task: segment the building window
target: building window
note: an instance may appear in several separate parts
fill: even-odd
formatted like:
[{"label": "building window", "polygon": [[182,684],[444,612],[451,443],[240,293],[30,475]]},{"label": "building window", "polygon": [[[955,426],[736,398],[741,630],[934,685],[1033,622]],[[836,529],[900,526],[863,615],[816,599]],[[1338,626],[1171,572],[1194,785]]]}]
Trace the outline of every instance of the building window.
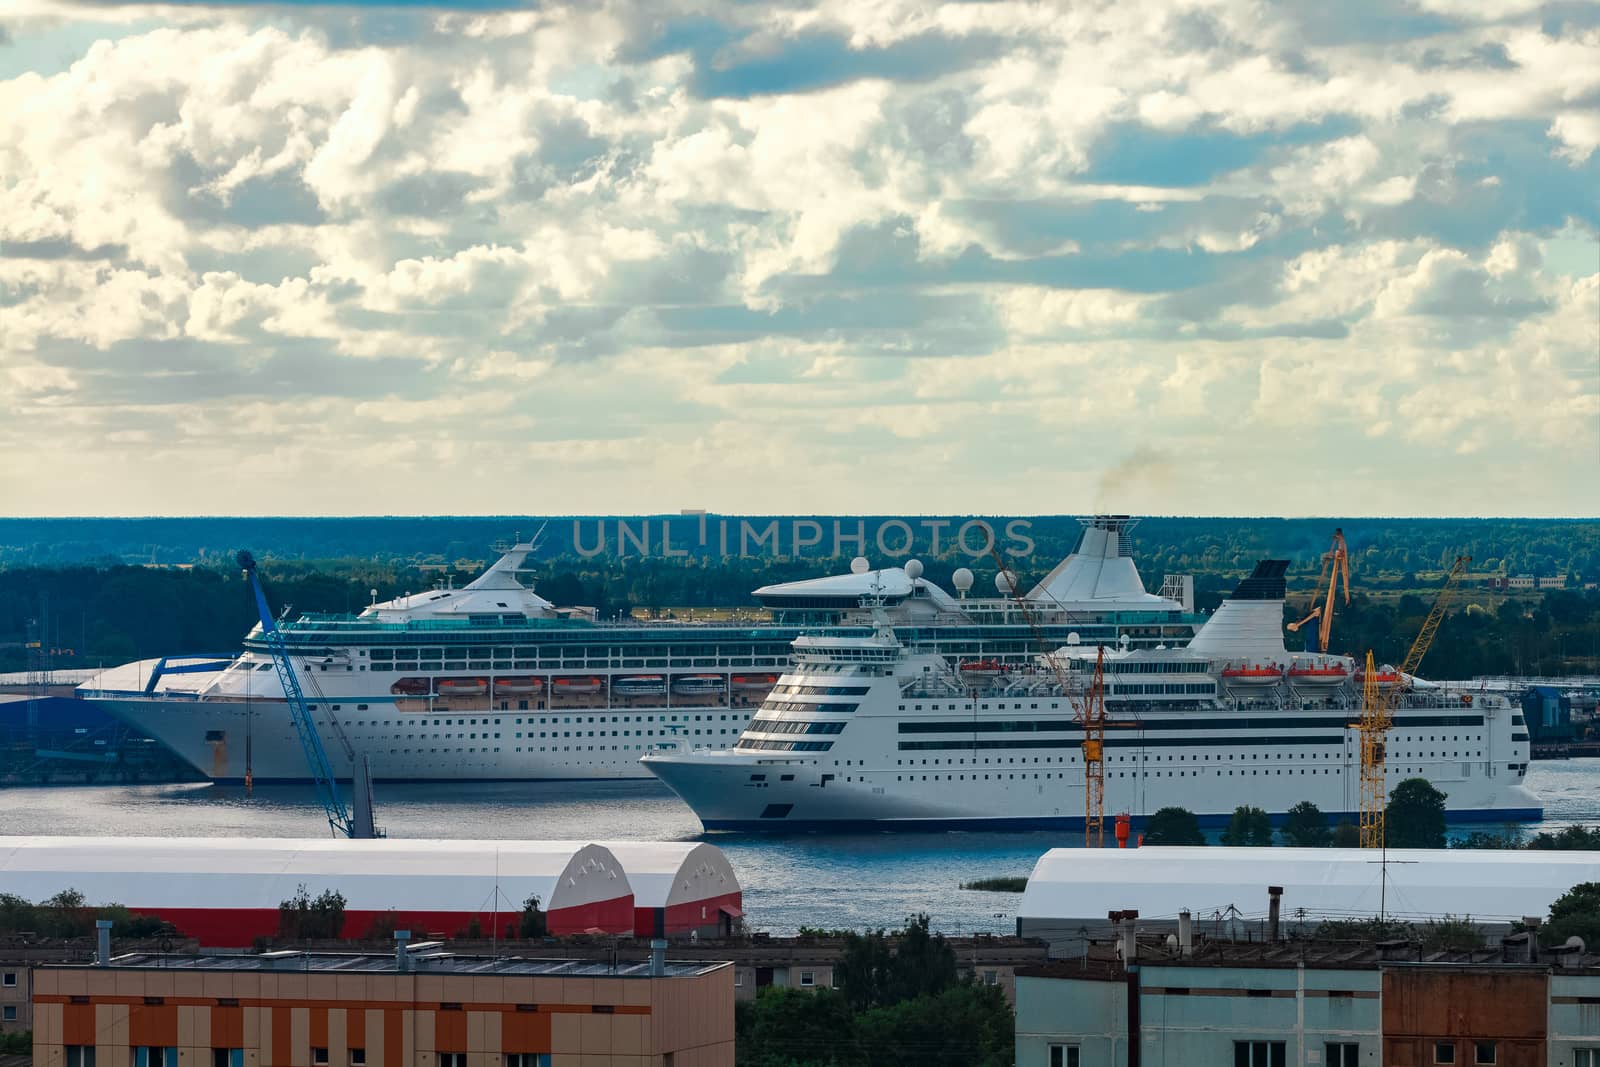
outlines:
[{"label": "building window", "polygon": [[325,1047],[313,1047],[311,1051],[312,1053],[312,1064],[324,1066],[329,1064],[329,1050]]},{"label": "building window", "polygon": [[1435,1043],[1433,1063],[1438,1064],[1456,1064],[1456,1050],[1453,1042],[1440,1041]]},{"label": "building window", "polygon": [[365,1067],[366,1063],[366,1057],[364,1048],[351,1048],[349,1051],[349,1062],[352,1067]]},{"label": "building window", "polygon": [[1476,1041],[1475,1046],[1475,1056],[1474,1063],[1478,1065],[1497,1065],[1497,1047],[1495,1041]]},{"label": "building window", "polygon": [[0,977],[0,985],[7,987],[15,987],[17,984],[17,972],[4,972],[2,977]]},{"label": "building window", "polygon": [[244,1050],[240,1048],[213,1048],[212,1067],[243,1067],[244,1061]]},{"label": "building window", "polygon": [[815,975],[814,971],[805,970],[800,972],[800,986],[804,988],[815,987]]},{"label": "building window", "polygon": [[1355,1043],[1326,1043],[1326,1061],[1327,1067],[1358,1067],[1359,1061],[1359,1045]]},{"label": "building window", "polygon": [[95,1067],[96,1061],[96,1051],[95,1046],[66,1045],[65,1050],[65,1067]]},{"label": "building window", "polygon": [[178,1051],[176,1047],[149,1047],[142,1046],[134,1048],[133,1067],[178,1067]]},{"label": "building window", "polygon": [[511,1053],[504,1056],[504,1067],[551,1067],[551,1053]]},{"label": "building window", "polygon": [[1286,1041],[1235,1041],[1234,1067],[1287,1067]]},{"label": "building window", "polygon": [[1591,1047],[1587,1048],[1578,1048],[1573,1050],[1573,1067],[1600,1067],[1600,1048]]},{"label": "building window", "polygon": [[1080,1047],[1076,1045],[1069,1045],[1051,1044],[1049,1048],[1049,1067],[1080,1067]]},{"label": "building window", "polygon": [[455,1053],[441,1052],[438,1057],[439,1061],[439,1067],[467,1067],[467,1058],[465,1053]]},{"label": "building window", "polygon": [[0,1020],[8,1022],[14,1022],[17,1018],[17,1007],[14,1005],[5,1005],[3,1009],[3,1013],[0,1013]]}]

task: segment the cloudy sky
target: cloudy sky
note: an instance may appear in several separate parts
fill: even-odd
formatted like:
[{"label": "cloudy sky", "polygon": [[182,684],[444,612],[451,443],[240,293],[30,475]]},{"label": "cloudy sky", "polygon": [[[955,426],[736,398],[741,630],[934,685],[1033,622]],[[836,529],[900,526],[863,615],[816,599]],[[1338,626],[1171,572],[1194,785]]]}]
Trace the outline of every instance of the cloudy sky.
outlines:
[{"label": "cloudy sky", "polygon": [[1600,515],[1600,6],[1516,0],[1024,3],[584,3],[508,9],[476,0],[452,6],[148,5],[12,0],[0,5],[0,514],[446,513],[959,511],[1280,514]]}]

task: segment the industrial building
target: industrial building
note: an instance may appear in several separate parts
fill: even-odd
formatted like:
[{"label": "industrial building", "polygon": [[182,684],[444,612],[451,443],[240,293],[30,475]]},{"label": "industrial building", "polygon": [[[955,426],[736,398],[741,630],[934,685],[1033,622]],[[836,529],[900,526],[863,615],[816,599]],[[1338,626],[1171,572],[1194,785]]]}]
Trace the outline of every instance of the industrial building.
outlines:
[{"label": "industrial building", "polygon": [[1162,938],[1138,941],[1134,952],[1102,952],[1017,970],[1016,1066],[1027,1067],[1431,1067],[1437,1064],[1506,1067],[1591,1067],[1600,1060],[1600,960],[1575,948],[1548,959],[1530,951],[1526,934],[1499,948],[1474,951],[1428,951],[1412,943],[1242,942],[1188,941],[1177,946]]},{"label": "industrial building", "polygon": [[1600,853],[1547,851],[1390,850],[1382,854],[1362,849],[1181,847],[1148,846],[1128,849],[1053,849],[1036,862],[1018,910],[1018,935],[1049,941],[1054,956],[1072,953],[1085,940],[1107,936],[1111,911],[1136,910],[1145,931],[1174,928],[1180,912],[1189,911],[1199,929],[1217,937],[1243,937],[1250,928],[1259,932],[1269,909],[1268,885],[1281,887],[1281,909],[1286,928],[1293,933],[1324,919],[1385,916],[1402,921],[1449,916],[1471,919],[1490,933],[1501,933],[1522,916],[1545,916],[1552,902],[1576,884],[1600,880]]},{"label": "industrial building", "polygon": [[69,889],[82,893],[89,907],[120,903],[134,913],[159,917],[204,947],[238,948],[280,935],[279,906],[303,890],[312,897],[331,891],[344,896],[342,939],[356,939],[402,927],[432,936],[454,936],[477,930],[485,937],[516,937],[525,902],[536,896],[551,935],[715,932],[742,915],[741,889],[723,854],[714,847],[634,843],[621,847],[638,867],[646,893],[639,904],[628,868],[607,846],[583,842],[457,841],[433,840],[66,838],[0,838],[0,881],[8,892],[38,902]]},{"label": "industrial building", "polygon": [[727,963],[667,962],[662,941],[647,962],[627,963],[452,956],[423,943],[390,954],[108,955],[93,964],[40,967],[35,972],[34,1063],[40,1067],[264,1067],[268,1064],[352,1067],[571,1067],[600,1064],[634,1067],[731,1067],[734,1061],[733,970]]},{"label": "industrial building", "polygon": [[603,843],[625,870],[634,894],[634,935],[641,937],[727,937],[743,922],[742,891],[736,875],[721,850],[705,843],[616,841]]}]

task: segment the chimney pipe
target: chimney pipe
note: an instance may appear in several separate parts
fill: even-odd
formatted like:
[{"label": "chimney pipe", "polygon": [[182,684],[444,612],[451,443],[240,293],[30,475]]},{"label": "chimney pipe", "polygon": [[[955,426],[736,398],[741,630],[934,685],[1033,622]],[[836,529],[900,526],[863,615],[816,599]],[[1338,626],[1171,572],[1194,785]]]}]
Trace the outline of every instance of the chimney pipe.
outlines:
[{"label": "chimney pipe", "polygon": [[660,938],[653,938],[650,943],[651,950],[649,972],[650,977],[660,977],[665,975],[667,940]]},{"label": "chimney pipe", "polygon": [[1542,921],[1540,917],[1523,917],[1523,923],[1528,932],[1527,951],[1527,963],[1537,963],[1539,958],[1539,931]]},{"label": "chimney pipe", "polygon": [[105,967],[109,965],[111,958],[111,931],[113,924],[112,920],[101,919],[96,921],[97,935],[97,949],[95,965],[99,967]]},{"label": "chimney pipe", "polygon": [[1119,942],[1119,951],[1124,967],[1135,963],[1137,958],[1137,946],[1136,929],[1133,921],[1138,917],[1137,909],[1108,912],[1108,918],[1113,927],[1113,932]]},{"label": "chimney pipe", "polygon": [[1179,912],[1178,921],[1178,937],[1180,954],[1180,958],[1191,958],[1193,954],[1193,933],[1191,913],[1186,909]]},{"label": "chimney pipe", "polygon": [[1280,907],[1283,890],[1282,886],[1269,886],[1269,912],[1267,938],[1270,943],[1279,940],[1280,918]]},{"label": "chimney pipe", "polygon": [[396,943],[395,955],[397,971],[402,973],[411,971],[411,961],[408,949],[408,944],[412,933],[408,930],[396,930],[393,935]]}]

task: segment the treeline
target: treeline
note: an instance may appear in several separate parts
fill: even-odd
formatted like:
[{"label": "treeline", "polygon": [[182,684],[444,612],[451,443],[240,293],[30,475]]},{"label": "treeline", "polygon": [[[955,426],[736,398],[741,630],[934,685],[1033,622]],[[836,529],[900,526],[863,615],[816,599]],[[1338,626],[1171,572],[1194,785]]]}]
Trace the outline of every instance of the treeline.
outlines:
[{"label": "treeline", "polygon": [[[351,559],[401,567],[427,560],[484,559],[495,542],[539,536],[536,558],[543,561],[610,560],[685,551],[684,558],[716,561],[747,555],[806,559],[858,553],[882,560],[877,534],[883,529],[887,545],[898,547],[909,535],[911,552],[924,560],[968,558],[956,545],[956,534],[974,516],[689,516],[621,517],[633,538],[621,536],[618,517],[110,518],[0,519],[0,567],[122,562],[228,566],[235,550],[249,546],[261,559]],[[1356,576],[1368,583],[1446,568],[1460,552],[1473,556],[1475,570],[1546,575],[1600,575],[1600,521],[1540,519],[1269,518],[1149,517],[1133,532],[1133,552],[1146,573],[1241,574],[1262,557],[1286,558],[1313,572],[1335,526],[1344,530]],[[1042,573],[1074,547],[1082,529],[1073,515],[1020,516],[1034,553],[1026,558]],[[1012,516],[985,517],[1008,548],[1022,543],[1004,535]],[[866,535],[859,550],[850,539],[859,531]]]},{"label": "treeline", "polygon": [[[30,620],[40,620],[41,638],[58,666],[110,664],[166,654],[234,651],[257,618],[249,590],[232,566],[181,570],[117,565],[0,569],[0,672],[24,669]],[[1467,678],[1483,674],[1544,675],[1600,672],[1600,592],[1552,591],[1533,597],[1491,598],[1469,591],[1441,628],[1421,672],[1429,678]],[[740,560],[715,565],[697,560],[636,560],[539,565],[535,584],[540,594],[557,604],[593,606],[605,620],[640,609],[647,613],[699,607],[755,607],[749,592],[762,585],[830,572],[834,566],[816,561]],[[302,562],[277,560],[262,565],[273,610],[357,613],[372,601],[426,589],[439,579],[412,568],[351,561]],[[1359,656],[1371,647],[1381,662],[1400,662],[1432,603],[1432,592],[1394,597],[1357,596],[1337,610],[1333,631],[1333,651]],[[952,561],[928,563],[927,577],[948,588]],[[1296,619],[1309,610],[1309,596],[1292,593],[1285,616]],[[1314,624],[1288,639],[1293,648],[1311,637]],[[1206,600],[1213,607],[1221,598],[1219,587]],[[460,573],[449,578],[460,584],[474,576]]]}]

